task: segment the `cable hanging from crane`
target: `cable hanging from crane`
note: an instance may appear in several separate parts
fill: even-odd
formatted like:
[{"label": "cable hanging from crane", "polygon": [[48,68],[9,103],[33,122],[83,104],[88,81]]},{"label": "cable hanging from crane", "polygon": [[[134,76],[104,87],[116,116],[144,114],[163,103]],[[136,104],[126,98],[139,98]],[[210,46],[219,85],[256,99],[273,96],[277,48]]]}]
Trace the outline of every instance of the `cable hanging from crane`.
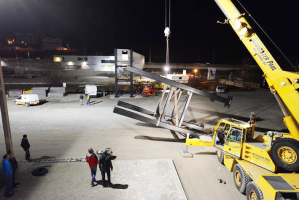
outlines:
[{"label": "cable hanging from crane", "polygon": [[[164,69],[166,72],[169,71],[170,71],[169,64],[169,39],[171,31],[170,30],[171,13],[171,0],[165,0],[165,28],[164,32],[166,39],[166,65]],[[168,14],[168,20],[167,19],[167,12]],[[168,5],[167,7],[167,3],[168,1]],[[167,25],[167,20],[168,22],[168,23]],[[167,9],[168,7],[168,11]]]},{"label": "cable hanging from crane", "polygon": [[279,51],[289,63],[295,70],[296,71],[298,72],[298,68],[297,70],[296,68],[292,63],[282,51],[270,37],[266,32],[259,24],[255,19],[248,11],[239,0],[236,0],[245,11],[252,19],[262,31],[273,44]]}]

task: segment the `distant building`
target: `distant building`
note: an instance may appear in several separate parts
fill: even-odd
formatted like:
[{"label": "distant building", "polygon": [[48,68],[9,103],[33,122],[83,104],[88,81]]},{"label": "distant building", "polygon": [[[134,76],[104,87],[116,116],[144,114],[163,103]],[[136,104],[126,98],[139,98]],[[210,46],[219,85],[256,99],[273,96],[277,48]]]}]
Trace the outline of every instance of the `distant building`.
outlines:
[{"label": "distant building", "polygon": [[58,38],[53,38],[47,37],[43,39],[43,49],[48,50],[54,50],[63,48],[62,41],[62,39]]},{"label": "distant building", "polygon": [[16,37],[15,42],[16,45],[33,46],[38,44],[38,40],[36,36],[34,35],[36,34],[30,33],[16,33]]},{"label": "distant building", "polygon": [[[113,56],[92,56],[72,55],[54,55],[53,58],[54,62],[59,63],[60,63],[62,68],[72,70],[89,70],[105,72],[114,72],[115,70],[115,57]],[[144,56],[134,52],[133,55],[133,66],[137,68],[143,69],[144,65]]]}]

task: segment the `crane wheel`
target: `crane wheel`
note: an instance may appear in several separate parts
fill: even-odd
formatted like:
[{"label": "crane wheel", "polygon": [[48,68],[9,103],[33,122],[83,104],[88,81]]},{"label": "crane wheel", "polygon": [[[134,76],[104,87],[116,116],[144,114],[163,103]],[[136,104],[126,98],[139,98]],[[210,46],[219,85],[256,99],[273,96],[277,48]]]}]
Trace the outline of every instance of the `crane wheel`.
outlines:
[{"label": "crane wheel", "polygon": [[234,181],[236,187],[239,191],[240,193],[245,194],[248,183],[251,181],[250,177],[249,177],[239,164],[235,164],[233,169]]},{"label": "crane wheel", "polygon": [[223,151],[220,150],[217,150],[216,154],[217,152],[217,157],[218,161],[222,164],[224,164],[224,155]]},{"label": "crane wheel", "polygon": [[271,152],[271,157],[275,164],[284,169],[290,171],[298,171],[299,169],[299,141],[296,140],[291,138],[283,138],[278,140],[272,145]]},{"label": "crane wheel", "polygon": [[252,181],[248,183],[246,191],[247,200],[263,200],[263,194],[262,192],[256,184]]}]

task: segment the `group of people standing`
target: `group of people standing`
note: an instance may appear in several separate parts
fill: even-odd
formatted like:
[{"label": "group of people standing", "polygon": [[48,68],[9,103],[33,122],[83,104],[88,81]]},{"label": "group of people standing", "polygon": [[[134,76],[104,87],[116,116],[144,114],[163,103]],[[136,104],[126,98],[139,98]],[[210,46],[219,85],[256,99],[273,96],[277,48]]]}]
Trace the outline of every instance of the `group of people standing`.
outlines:
[{"label": "group of people standing", "polygon": [[[83,101],[84,97],[82,93],[79,98],[80,98],[80,105],[82,106],[83,105]],[[86,98],[87,99],[87,103],[85,104],[90,105],[91,105],[90,99],[90,95],[88,94]]]},{"label": "group of people standing", "polygon": [[5,185],[6,187],[4,195],[7,197],[9,197],[13,196],[14,192],[13,188],[17,188],[20,183],[18,182],[16,182],[16,171],[18,167],[18,164],[14,156],[11,152],[9,152],[3,156],[2,164],[5,177]]},{"label": "group of people standing", "polygon": [[[3,156],[2,164],[5,177],[5,187],[6,187],[4,195],[7,197],[9,197],[13,196],[14,192],[13,188],[17,188],[20,183],[16,181],[16,172],[18,168],[18,163],[16,159],[12,153],[10,152],[9,152]],[[29,153],[30,146],[29,142],[27,138],[27,135],[23,135],[22,141],[21,142],[21,146],[25,152],[25,158],[27,161],[31,161],[30,158],[30,151]]]},{"label": "group of people standing", "polygon": [[[94,152],[92,148],[90,148],[89,150],[88,148],[88,153],[86,156],[86,162],[89,164],[91,172],[91,178],[92,176],[91,182],[91,186],[95,186],[96,180],[97,165],[99,164],[99,168],[101,172],[102,178],[102,183],[103,187],[108,186],[112,186],[110,175],[110,170],[113,171],[113,168],[111,160],[111,155],[108,154],[106,148],[103,152],[99,159],[96,154]],[[107,183],[106,185],[105,174],[107,174]]]}]

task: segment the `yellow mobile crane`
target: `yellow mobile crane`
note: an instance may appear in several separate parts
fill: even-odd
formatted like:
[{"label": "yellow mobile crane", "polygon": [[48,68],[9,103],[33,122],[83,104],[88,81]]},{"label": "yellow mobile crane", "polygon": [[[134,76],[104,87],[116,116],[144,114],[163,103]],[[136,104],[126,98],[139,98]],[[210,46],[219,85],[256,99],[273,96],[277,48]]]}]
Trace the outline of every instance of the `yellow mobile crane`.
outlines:
[{"label": "yellow mobile crane", "polygon": [[230,0],[214,0],[226,16],[225,23],[230,24],[239,37],[262,70],[267,81],[271,92],[276,99],[284,115],[283,120],[290,133],[281,133],[273,131],[254,137],[254,114],[252,112],[249,123],[234,119],[225,119],[219,120],[212,132],[213,137],[212,142],[207,142],[200,138],[196,138],[188,134],[186,141],[186,145],[201,146],[213,146],[217,148],[217,156],[219,161],[226,166],[229,171],[233,171],[234,181],[237,188],[242,194],[246,193],[247,199],[256,200],[267,199],[299,199],[299,174],[295,172],[299,171],[299,131],[298,127],[299,119],[299,73],[283,71],[244,17]]}]

